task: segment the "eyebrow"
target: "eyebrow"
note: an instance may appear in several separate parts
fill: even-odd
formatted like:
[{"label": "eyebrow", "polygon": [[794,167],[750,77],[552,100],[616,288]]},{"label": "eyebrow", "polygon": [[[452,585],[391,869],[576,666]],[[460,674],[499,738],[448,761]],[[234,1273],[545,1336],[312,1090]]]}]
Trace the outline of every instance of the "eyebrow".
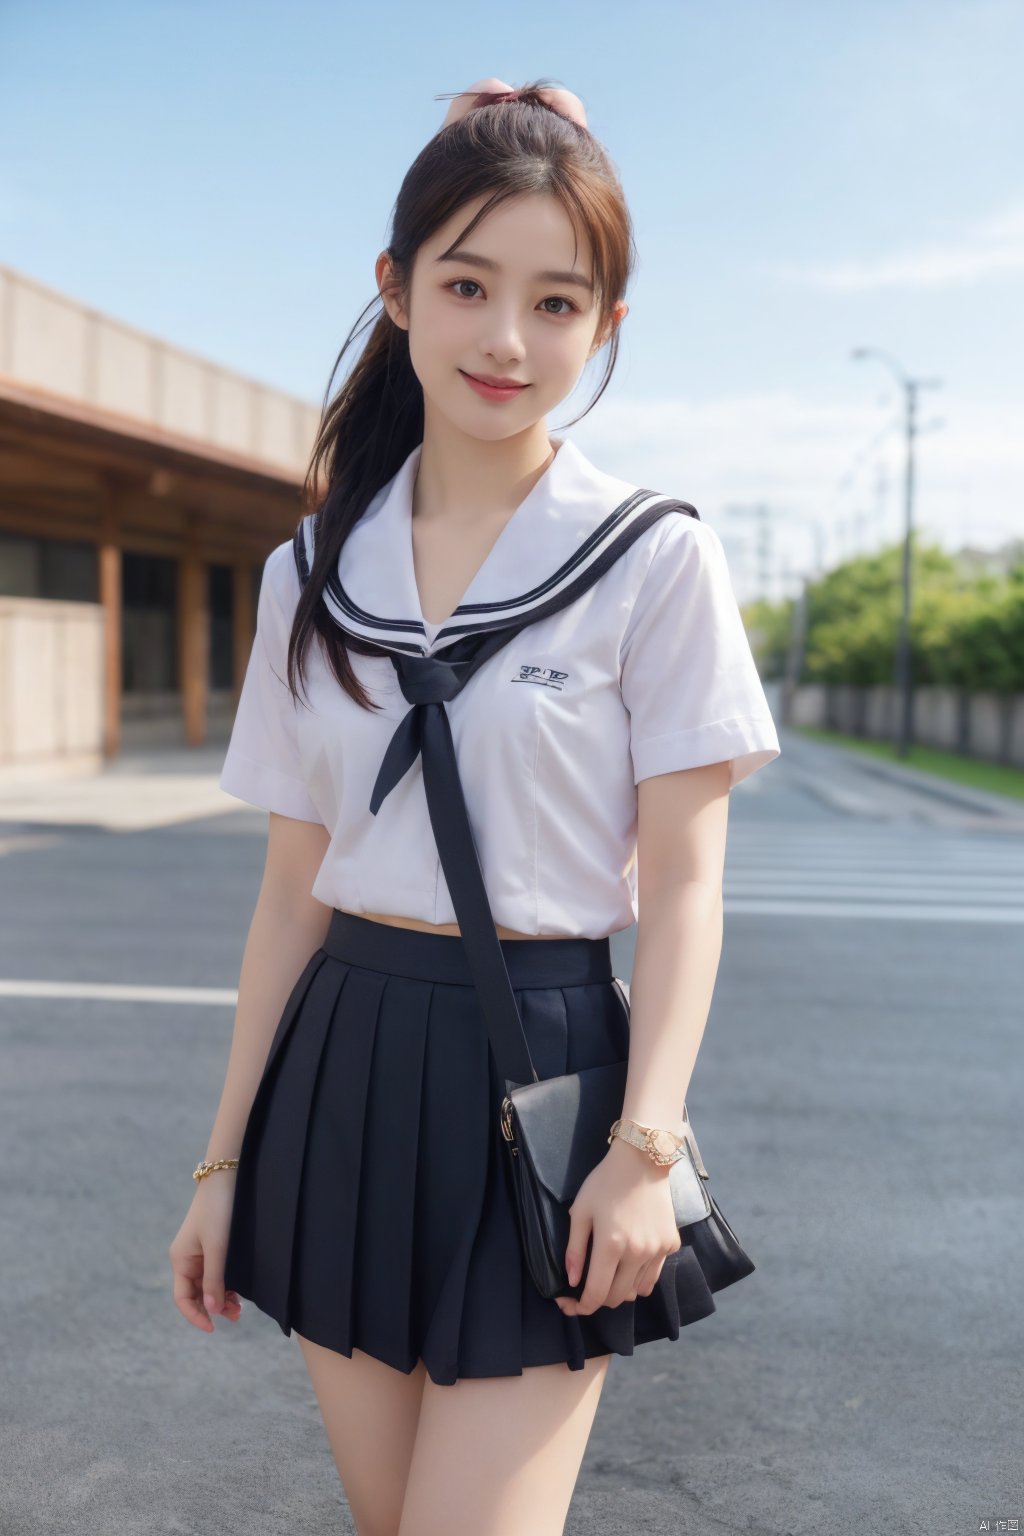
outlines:
[{"label": "eyebrow", "polygon": [[[534,281],[551,282],[578,286],[590,293],[594,292],[593,283],[585,277],[575,272],[553,270],[546,270],[534,274]],[[439,263],[447,262],[474,266],[496,272],[501,270],[500,264],[492,259],[475,253],[464,251],[443,254],[435,259]]]}]

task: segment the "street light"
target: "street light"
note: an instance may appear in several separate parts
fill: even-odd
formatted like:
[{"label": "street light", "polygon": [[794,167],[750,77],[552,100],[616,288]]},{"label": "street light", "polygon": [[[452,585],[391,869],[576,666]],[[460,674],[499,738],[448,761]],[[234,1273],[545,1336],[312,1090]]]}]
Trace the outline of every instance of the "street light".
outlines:
[{"label": "street light", "polygon": [[900,700],[897,736],[897,755],[906,759],[913,734],[913,702],[910,645],[911,561],[913,521],[914,465],[914,446],[918,389],[941,386],[942,380],[912,378],[888,353],[876,348],[858,347],[851,350],[851,358],[857,360],[873,356],[882,361],[896,377],[905,392],[906,420],[905,522],[902,567],[902,605],[896,656],[896,677]]}]

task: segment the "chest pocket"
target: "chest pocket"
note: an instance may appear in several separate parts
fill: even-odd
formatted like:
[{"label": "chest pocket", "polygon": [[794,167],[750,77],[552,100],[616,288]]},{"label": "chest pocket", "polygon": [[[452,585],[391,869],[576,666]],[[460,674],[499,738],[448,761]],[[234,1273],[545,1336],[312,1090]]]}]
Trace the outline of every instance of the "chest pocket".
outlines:
[{"label": "chest pocket", "polygon": [[[498,784],[511,788],[510,773],[533,776],[536,764],[538,731],[548,715],[559,716],[571,711],[574,694],[574,674],[565,657],[516,645],[499,652],[477,671],[454,701],[447,706],[458,753],[462,780],[481,761],[486,761]],[[500,803],[493,808],[500,814]]]}]

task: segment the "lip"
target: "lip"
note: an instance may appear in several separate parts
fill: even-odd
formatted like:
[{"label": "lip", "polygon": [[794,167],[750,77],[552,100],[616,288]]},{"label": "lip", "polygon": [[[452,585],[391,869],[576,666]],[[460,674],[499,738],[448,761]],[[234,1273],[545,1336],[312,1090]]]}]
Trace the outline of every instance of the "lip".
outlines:
[{"label": "lip", "polygon": [[514,381],[490,382],[485,378],[473,375],[461,369],[459,371],[466,380],[482,397],[498,400],[512,398],[529,386],[524,383],[518,383]]}]

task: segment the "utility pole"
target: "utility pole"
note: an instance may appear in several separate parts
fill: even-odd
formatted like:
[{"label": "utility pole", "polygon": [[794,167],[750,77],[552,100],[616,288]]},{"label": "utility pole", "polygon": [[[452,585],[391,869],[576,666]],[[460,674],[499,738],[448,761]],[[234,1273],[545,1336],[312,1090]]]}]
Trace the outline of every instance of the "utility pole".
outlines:
[{"label": "utility pole", "polygon": [[794,702],[803,669],[807,626],[808,586],[811,580],[820,580],[824,572],[824,531],[820,517],[789,513],[788,518],[803,523],[813,531],[815,552],[813,573],[809,574],[806,570],[796,572],[799,582],[799,589],[794,599],[789,640],[787,650],[783,682],[781,719],[785,725],[793,724]]},{"label": "utility pole", "polygon": [[924,388],[941,387],[942,380],[915,378],[907,374],[900,364],[880,349],[864,347],[852,349],[851,357],[858,360],[870,356],[877,357],[893,372],[905,393],[905,427],[906,447],[904,529],[902,568],[902,603],[895,662],[896,684],[899,697],[896,746],[899,758],[907,758],[913,735],[913,686],[910,635],[911,587],[911,567],[913,535],[914,459],[918,391]]},{"label": "utility pole", "polygon": [[753,516],[756,520],[755,530],[756,536],[753,552],[753,583],[756,596],[771,602],[773,582],[774,545],[773,540],[774,533],[770,506],[764,503],[730,503],[723,508],[727,527],[729,519],[742,516]]}]

